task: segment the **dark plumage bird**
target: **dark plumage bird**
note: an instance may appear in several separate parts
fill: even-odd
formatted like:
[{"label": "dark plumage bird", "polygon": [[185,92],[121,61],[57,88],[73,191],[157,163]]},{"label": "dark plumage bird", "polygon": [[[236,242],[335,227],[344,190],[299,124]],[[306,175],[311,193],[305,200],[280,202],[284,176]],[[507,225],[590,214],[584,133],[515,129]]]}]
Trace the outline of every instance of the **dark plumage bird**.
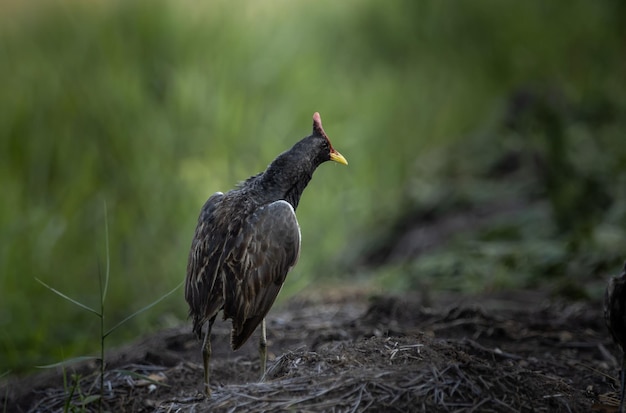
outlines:
[{"label": "dark plumage bird", "polygon": [[209,395],[209,365],[211,354],[210,333],[219,310],[223,310],[223,319],[232,319],[231,346],[234,351],[245,343],[260,323],[261,335],[259,346],[261,361],[261,374],[265,372],[267,352],[265,318],[276,298],[289,271],[297,262],[300,250],[300,231],[295,212],[302,194],[317,167],[328,160],[347,165],[346,159],[334,149],[323,129],[319,112],[313,116],[313,132],[271,162],[265,171],[249,178],[225,194],[217,192],[206,201],[200,213],[188,260],[185,296],[193,323],[193,330],[199,338],[204,334],[202,349],[204,366],[204,378],[205,392]]},{"label": "dark plumage bird", "polygon": [[605,293],[604,310],[604,314],[606,325],[614,340],[622,350],[622,365],[620,375],[621,386],[620,393],[620,403],[619,412],[624,413],[626,409],[624,402],[624,393],[626,381],[626,285],[626,262],[622,273],[617,277],[611,277]]}]

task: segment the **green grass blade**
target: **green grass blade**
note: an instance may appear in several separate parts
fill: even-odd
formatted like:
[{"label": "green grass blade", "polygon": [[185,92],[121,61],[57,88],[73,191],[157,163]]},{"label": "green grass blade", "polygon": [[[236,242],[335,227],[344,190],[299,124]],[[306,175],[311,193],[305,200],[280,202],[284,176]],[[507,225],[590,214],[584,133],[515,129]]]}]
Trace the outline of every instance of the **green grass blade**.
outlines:
[{"label": "green grass blade", "polygon": [[65,369],[63,366],[64,388],[65,392],[66,390],[67,395],[64,406],[63,412],[65,413],[70,412],[71,406],[71,402],[75,392],[78,385],[78,381],[74,381],[73,385],[71,387],[68,392],[67,374]]},{"label": "green grass blade", "polygon": [[90,395],[86,397],[81,401],[81,405],[84,407],[91,403],[92,403],[101,399],[101,395],[99,394],[93,394],[95,395]]},{"label": "green grass blade", "polygon": [[173,289],[153,302],[142,308],[125,318],[107,331],[104,335],[105,338],[116,329],[122,325],[129,320],[151,308],[169,296],[183,286],[184,280]]},{"label": "green grass blade", "polygon": [[[3,409],[2,411],[6,413],[7,411],[8,401],[9,399],[8,394],[9,390],[9,386],[6,386],[5,389],[4,400]],[[0,378],[4,376],[6,374],[8,374],[8,372],[5,372]]]},{"label": "green grass blade", "polygon": [[101,318],[101,314],[97,311],[86,305],[74,299],[73,299],[52,287],[36,277],[35,276],[35,280],[51,291],[55,293],[61,297],[82,308],[88,311],[93,313]]},{"label": "green grass blade", "polygon": [[81,356],[77,357],[68,359],[52,364],[35,366],[36,368],[43,369],[47,369],[60,367],[64,368],[67,366],[84,361],[97,359],[97,357],[93,356]]}]

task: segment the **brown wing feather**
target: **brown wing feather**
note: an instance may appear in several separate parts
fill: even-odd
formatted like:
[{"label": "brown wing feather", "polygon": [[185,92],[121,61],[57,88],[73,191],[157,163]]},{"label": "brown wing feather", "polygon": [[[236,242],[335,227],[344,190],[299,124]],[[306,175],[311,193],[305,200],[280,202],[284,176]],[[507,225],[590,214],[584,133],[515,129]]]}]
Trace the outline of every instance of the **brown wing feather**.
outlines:
[{"label": "brown wing feather", "polygon": [[221,192],[216,192],[206,202],[201,211],[189,254],[185,290],[185,298],[189,305],[189,314],[193,319],[193,331],[200,337],[202,327],[206,321],[215,316],[223,304],[223,292],[222,279],[219,273],[219,269],[225,242],[224,231],[218,230],[219,223],[215,214],[224,196]]},{"label": "brown wing feather", "polygon": [[225,249],[228,253],[221,268],[224,273],[224,318],[232,318],[233,324],[231,343],[233,349],[239,348],[250,336],[269,311],[279,292],[289,270],[296,264],[300,249],[300,231],[293,208],[285,201],[277,201],[258,209],[245,221],[239,235],[228,242]]}]

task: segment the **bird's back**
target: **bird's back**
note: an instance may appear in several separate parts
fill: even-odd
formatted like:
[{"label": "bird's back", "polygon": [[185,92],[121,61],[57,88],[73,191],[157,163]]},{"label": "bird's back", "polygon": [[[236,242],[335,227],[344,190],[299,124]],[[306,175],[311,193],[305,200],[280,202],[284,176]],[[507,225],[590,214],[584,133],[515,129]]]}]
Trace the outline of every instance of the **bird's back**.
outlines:
[{"label": "bird's back", "polygon": [[234,349],[240,347],[249,337],[271,308],[290,268],[296,263],[300,246],[300,232],[293,207],[285,201],[270,201],[263,199],[255,192],[251,181],[246,181],[243,186],[225,194],[216,193],[206,202],[201,212],[190,252],[187,271],[186,294],[196,334],[200,335],[202,326],[223,308],[225,317],[233,320],[232,345]]}]

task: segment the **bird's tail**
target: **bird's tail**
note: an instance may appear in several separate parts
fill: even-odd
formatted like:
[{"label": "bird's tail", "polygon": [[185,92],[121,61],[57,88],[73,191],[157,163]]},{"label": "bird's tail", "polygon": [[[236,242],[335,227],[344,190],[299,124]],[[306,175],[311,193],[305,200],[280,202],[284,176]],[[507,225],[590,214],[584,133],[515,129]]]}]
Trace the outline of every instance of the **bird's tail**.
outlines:
[{"label": "bird's tail", "polygon": [[249,338],[253,333],[264,317],[256,316],[246,320],[243,324],[240,329],[233,326],[231,333],[231,346],[232,350],[236,350],[240,348]]}]

